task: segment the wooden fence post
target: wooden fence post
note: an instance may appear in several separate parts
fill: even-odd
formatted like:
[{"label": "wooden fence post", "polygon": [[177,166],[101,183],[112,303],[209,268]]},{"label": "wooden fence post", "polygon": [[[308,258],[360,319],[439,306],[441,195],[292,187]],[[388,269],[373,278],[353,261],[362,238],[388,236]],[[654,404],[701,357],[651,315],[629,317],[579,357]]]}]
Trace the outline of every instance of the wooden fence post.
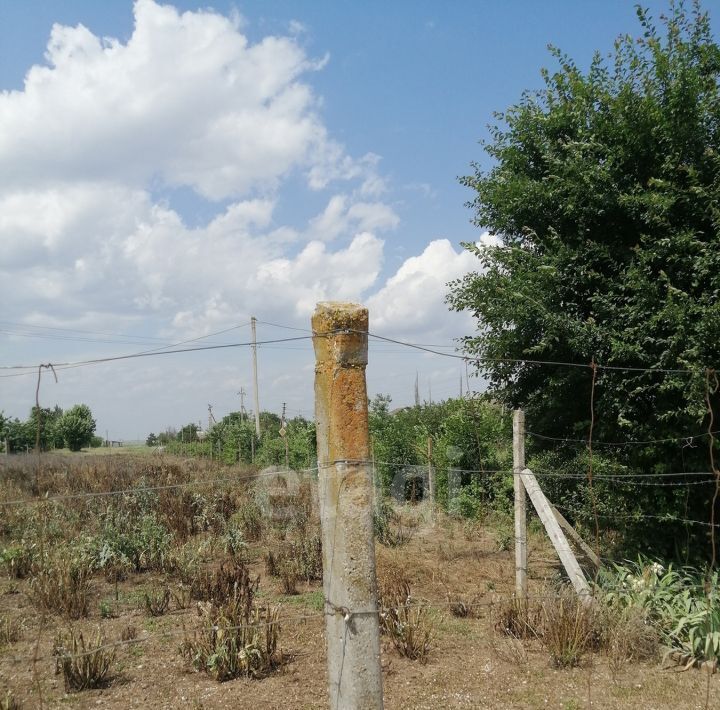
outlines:
[{"label": "wooden fence post", "polygon": [[533,472],[526,468],[519,475],[531,500],[570,579],[578,595],[588,603],[592,601],[588,584],[563,532],[553,512],[553,508],[542,491]]},{"label": "wooden fence post", "polygon": [[525,419],[524,412],[519,409],[513,412],[513,473],[514,495],[514,522],[516,594],[522,600],[527,600],[527,524],[526,505],[526,493],[521,474],[525,467]]},{"label": "wooden fence post", "polygon": [[357,709],[377,710],[383,707],[379,624],[374,547],[371,469],[369,463],[368,403],[365,376],[368,348],[368,310],[359,305],[342,303],[318,303],[312,319],[313,341],[316,358],[315,383],[319,493],[322,535],[327,658],[330,708],[334,710]]}]

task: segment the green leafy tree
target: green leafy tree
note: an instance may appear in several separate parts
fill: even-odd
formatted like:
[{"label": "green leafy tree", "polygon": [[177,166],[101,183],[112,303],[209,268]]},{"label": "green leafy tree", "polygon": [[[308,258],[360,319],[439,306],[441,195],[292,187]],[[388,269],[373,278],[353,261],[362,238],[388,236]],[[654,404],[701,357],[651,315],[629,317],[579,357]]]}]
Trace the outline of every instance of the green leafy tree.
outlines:
[{"label": "green leafy tree", "polygon": [[160,433],[157,437],[157,443],[161,445],[165,445],[169,444],[177,439],[177,431],[173,427],[169,427],[166,431]]},{"label": "green leafy tree", "polygon": [[[638,7],[642,37],[620,37],[608,59],[596,54],[587,72],[555,48],[551,50],[559,66],[555,72],[543,71],[544,89],[525,95],[497,119],[485,148],[493,162],[488,169],[474,163],[474,174],[460,180],[474,191],[475,224],[496,236],[499,246],[464,245],[478,257],[480,270],[452,284],[448,300],[453,309],[471,312],[478,320],[478,334],[465,340],[466,352],[484,359],[480,367],[497,396],[510,405],[526,407],[531,428],[554,437],[585,438],[591,419],[592,361],[626,370],[600,369],[596,372],[593,409],[596,440],[673,440],[666,443],[629,447],[614,456],[626,465],[647,471],[707,470],[707,446],[683,449],[681,437],[701,432],[707,423],[706,370],[720,364],[720,49],[713,38],[709,20],[696,2],[690,11],[674,1],[659,27]],[[712,491],[698,485],[688,509],[706,518]],[[644,509],[676,514],[676,502],[669,491]],[[588,368],[518,362],[527,360],[588,364]],[[718,395],[709,393],[717,422]],[[668,538],[678,531],[668,527]]]},{"label": "green leafy tree", "polygon": [[84,404],[78,404],[66,411],[58,420],[57,427],[63,438],[67,447],[72,451],[78,451],[85,446],[89,446],[92,442],[94,432],[96,427],[96,423],[92,416],[90,408]]},{"label": "green leafy tree", "polygon": [[498,471],[509,466],[509,417],[502,415],[500,407],[485,397],[474,399],[450,399],[442,402],[390,410],[391,398],[386,395],[378,395],[369,403],[369,423],[378,482],[385,494],[398,482],[393,483],[398,473],[418,467],[425,472],[428,461],[427,454],[428,438],[432,439],[432,462],[435,469],[438,499],[444,504],[454,507],[449,499],[448,476],[450,471],[465,471],[455,475],[455,481],[473,500],[472,507],[476,509],[481,505],[506,508],[509,502],[512,485],[507,476],[479,473],[485,470]]},{"label": "green leafy tree", "polygon": [[199,429],[198,425],[195,423],[190,423],[180,428],[176,435],[178,441],[189,443],[199,441],[198,433]]},{"label": "green leafy tree", "polygon": [[32,446],[34,448],[38,432],[38,419],[39,421],[39,434],[40,450],[45,451],[52,449],[63,448],[64,444],[63,437],[56,427],[63,414],[63,409],[56,405],[54,408],[42,408],[38,411],[37,407],[32,407],[27,424],[29,431],[35,431],[35,438],[33,439]]}]

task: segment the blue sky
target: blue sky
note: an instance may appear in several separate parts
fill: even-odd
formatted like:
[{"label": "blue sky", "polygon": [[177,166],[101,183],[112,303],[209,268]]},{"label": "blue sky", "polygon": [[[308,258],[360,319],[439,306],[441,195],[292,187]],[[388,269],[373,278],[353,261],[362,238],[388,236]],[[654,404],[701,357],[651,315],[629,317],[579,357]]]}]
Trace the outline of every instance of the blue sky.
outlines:
[{"label": "blue sky", "polygon": [[[445,311],[444,284],[475,266],[458,244],[481,238],[464,203],[472,197],[455,179],[469,172],[472,159],[487,165],[479,143],[494,115],[540,84],[540,67],[553,65],[546,46],[552,42],[586,67],[595,49],[607,54],[619,33],[639,33],[633,2],[623,0],[526,2],[214,2],[211,11],[186,0],[173,3],[177,13],[149,0],[126,0],[0,1],[0,155],[0,202],[6,218],[0,217],[0,296],[4,304],[0,334],[3,365],[69,361],[138,350],[124,339],[99,333],[131,334],[138,343],[183,341],[246,322],[250,316],[295,327],[307,327],[313,299],[351,298],[369,303],[373,327],[384,335],[448,345],[474,327],[469,319]],[[62,372],[58,385],[45,384],[43,404],[87,402],[97,415],[99,429],[129,438],[202,417],[209,401],[220,415],[236,407],[239,386],[250,389],[248,353],[240,350],[225,354],[177,356]],[[457,394],[461,372],[458,362],[375,345],[368,374],[370,392],[390,392],[398,405],[410,401],[416,372],[434,398]],[[277,410],[285,400],[296,411],[312,412],[312,357],[308,342],[264,349],[261,365],[262,407]],[[0,379],[0,410],[24,418],[34,399],[33,376]],[[87,30],[56,30],[51,58],[45,57],[53,25],[74,29],[81,23]],[[246,327],[208,342],[239,341]],[[292,333],[260,325],[260,338]],[[29,69],[40,64],[45,70],[25,86]],[[667,3],[645,3],[658,16]]]}]

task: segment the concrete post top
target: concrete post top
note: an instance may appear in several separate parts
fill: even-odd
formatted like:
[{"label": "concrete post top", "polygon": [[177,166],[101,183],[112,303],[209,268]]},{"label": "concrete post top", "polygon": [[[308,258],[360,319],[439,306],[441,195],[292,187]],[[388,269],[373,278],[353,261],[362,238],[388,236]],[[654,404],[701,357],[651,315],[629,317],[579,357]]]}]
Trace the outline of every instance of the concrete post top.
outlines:
[{"label": "concrete post top", "polygon": [[315,333],[322,334],[340,330],[353,330],[367,332],[369,322],[368,309],[358,303],[332,302],[318,302],[312,318],[312,326]]}]

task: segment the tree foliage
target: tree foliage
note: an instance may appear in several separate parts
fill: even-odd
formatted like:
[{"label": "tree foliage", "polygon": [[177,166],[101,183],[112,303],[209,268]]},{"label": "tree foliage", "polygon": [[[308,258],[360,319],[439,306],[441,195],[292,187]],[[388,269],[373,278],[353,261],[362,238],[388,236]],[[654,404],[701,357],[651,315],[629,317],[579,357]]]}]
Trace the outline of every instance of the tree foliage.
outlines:
[{"label": "tree foliage", "polygon": [[[556,437],[586,437],[590,428],[593,369],[516,361],[566,362],[642,369],[598,369],[594,389],[593,415],[596,440],[674,440],[625,449],[618,455],[626,464],[655,472],[684,469],[680,466],[708,466],[707,445],[683,449],[684,436],[701,433],[707,424],[706,371],[720,362],[720,49],[713,39],[709,20],[696,3],[689,12],[682,3],[672,3],[660,26],[638,7],[642,37],[619,37],[609,58],[596,54],[587,72],[556,48],[551,51],[559,66],[555,72],[543,71],[544,89],[527,94],[498,118],[485,149],[494,163],[488,170],[474,163],[474,174],[460,180],[474,191],[474,222],[499,238],[499,246],[464,245],[479,258],[480,270],[452,284],[448,302],[453,309],[469,311],[478,319],[478,333],[464,341],[467,353],[484,358],[480,367],[498,396],[510,405],[526,407],[531,428]],[[708,488],[694,496],[695,510],[709,510]]]},{"label": "tree foliage", "polygon": [[84,404],[78,404],[63,413],[57,424],[57,430],[63,438],[67,447],[72,451],[78,451],[82,448],[91,445],[96,424],[89,407]]},{"label": "tree foliage", "polygon": [[[465,507],[474,510],[481,506],[507,508],[511,497],[512,479],[508,473],[494,474],[502,468],[507,472],[511,465],[511,441],[510,416],[502,414],[501,408],[488,398],[454,399],[395,410],[390,409],[391,397],[379,394],[370,402],[369,423],[377,480],[383,494],[388,493],[396,476],[405,470],[412,471],[414,466],[426,471],[428,463],[428,439],[432,439],[431,460],[435,473],[438,501],[452,510],[455,504],[449,499],[448,478],[451,471],[463,471],[457,481],[464,491],[463,498],[472,497],[471,505]],[[493,474],[482,474],[487,469]]]}]

